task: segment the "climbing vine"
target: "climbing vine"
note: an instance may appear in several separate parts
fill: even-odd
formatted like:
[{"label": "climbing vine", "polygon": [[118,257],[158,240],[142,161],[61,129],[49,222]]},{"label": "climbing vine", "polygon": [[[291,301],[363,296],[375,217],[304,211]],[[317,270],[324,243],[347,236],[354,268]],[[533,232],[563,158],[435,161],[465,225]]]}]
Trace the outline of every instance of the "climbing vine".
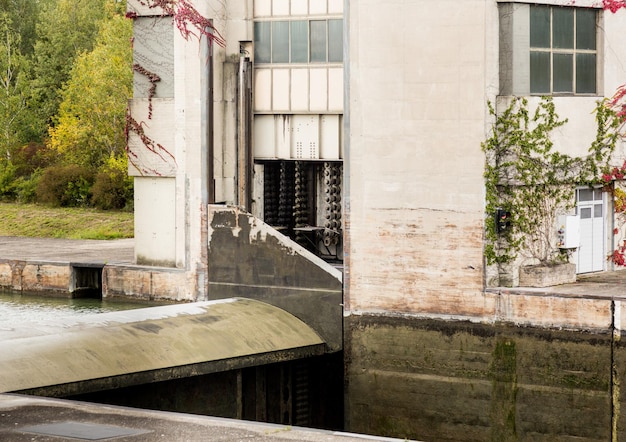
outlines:
[{"label": "climbing vine", "polygon": [[527,98],[513,98],[506,110],[498,113],[492,104],[488,102],[489,112],[495,119],[490,136],[482,145],[486,158],[485,170],[486,196],[486,230],[487,242],[485,253],[488,264],[501,264],[513,261],[520,253],[543,264],[564,261],[568,258],[555,244],[554,228],[557,214],[571,210],[575,204],[574,191],[575,185],[600,183],[600,173],[606,174],[611,171],[607,166],[619,138],[616,111],[604,101],[598,104],[596,111],[598,126],[596,137],[586,157],[573,157],[554,150],[550,135],[555,129],[564,125],[568,121],[558,118],[552,98],[543,97],[533,113],[529,112]]},{"label": "climbing vine", "polygon": [[[202,36],[206,37],[210,44],[215,43],[221,46],[225,46],[225,41],[219,32],[215,29],[211,20],[200,14],[188,0],[137,0],[140,4],[151,9],[159,8],[163,11],[162,16],[171,16],[181,35],[187,40],[191,35],[199,40]],[[127,17],[132,18],[136,18],[135,13],[128,13]]]},{"label": "climbing vine", "polygon": [[614,13],[618,11],[619,9],[626,8],[626,0],[603,0],[603,8],[607,10],[609,10]]},{"label": "climbing vine", "polygon": [[[586,157],[571,157],[554,151],[550,137],[552,131],[566,123],[556,116],[551,98],[543,98],[533,115],[529,115],[526,98],[514,98],[505,112],[497,112],[489,102],[489,112],[496,119],[490,136],[482,145],[486,158],[485,172],[487,208],[486,229],[487,243],[485,253],[488,264],[512,262],[522,250],[540,262],[545,263],[565,258],[553,243],[554,218],[559,211],[566,211],[574,205],[574,186],[582,184],[604,184],[603,190],[611,192],[614,202],[616,226],[614,230],[616,249],[607,257],[617,265],[626,266],[626,193],[619,186],[626,176],[626,161],[619,167],[609,165],[619,139],[624,139],[626,119],[626,84],[618,88],[613,97],[598,102],[595,111],[597,133]],[[613,13],[626,8],[626,0],[602,0],[603,8]]]},{"label": "climbing vine", "polygon": [[[605,189],[609,191],[613,198],[613,204],[615,215],[615,226],[613,232],[615,236],[615,249],[609,254],[608,259],[618,266],[626,266],[626,192],[618,187],[619,183],[623,182],[626,177],[626,160],[620,167],[614,166],[604,170],[601,177],[602,181],[605,185]],[[603,122],[606,134],[605,138],[614,143],[620,138],[624,137],[624,126],[626,123],[626,87],[622,86],[611,99],[605,100],[603,108],[604,112]]]},{"label": "climbing vine", "polygon": [[[202,37],[206,37],[208,46],[215,43],[221,46],[225,46],[225,41],[218,31],[214,28],[212,21],[200,14],[188,0],[137,0],[140,5],[151,9],[160,8],[163,16],[171,16],[182,37],[187,41],[191,37],[195,37],[200,41]],[[140,164],[138,155],[129,149],[129,138],[131,133],[135,134],[147,150],[164,161],[172,160],[176,163],[174,155],[163,146],[152,139],[144,132],[145,123],[136,121],[133,117],[129,108],[127,108],[126,119],[126,148],[129,161],[141,174],[149,174],[160,175],[157,169],[144,167]],[[153,106],[152,101],[156,93],[157,83],[162,80],[157,73],[150,71],[136,62],[133,66],[133,71],[146,77],[150,83],[150,87],[148,91],[148,120],[152,119]],[[134,12],[127,12],[126,17],[132,19],[136,19],[138,15]]]}]

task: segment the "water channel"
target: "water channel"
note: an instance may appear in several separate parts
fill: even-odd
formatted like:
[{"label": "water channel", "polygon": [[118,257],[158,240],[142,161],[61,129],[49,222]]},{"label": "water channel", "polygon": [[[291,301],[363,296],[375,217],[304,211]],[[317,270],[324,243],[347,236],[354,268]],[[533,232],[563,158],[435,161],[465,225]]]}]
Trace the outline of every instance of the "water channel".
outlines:
[{"label": "water channel", "polygon": [[29,323],[35,323],[44,322],[51,319],[77,319],[88,315],[108,312],[150,307],[163,304],[149,302],[118,300],[110,300],[86,298],[52,297],[35,294],[24,294],[0,290],[0,327],[4,328]]}]

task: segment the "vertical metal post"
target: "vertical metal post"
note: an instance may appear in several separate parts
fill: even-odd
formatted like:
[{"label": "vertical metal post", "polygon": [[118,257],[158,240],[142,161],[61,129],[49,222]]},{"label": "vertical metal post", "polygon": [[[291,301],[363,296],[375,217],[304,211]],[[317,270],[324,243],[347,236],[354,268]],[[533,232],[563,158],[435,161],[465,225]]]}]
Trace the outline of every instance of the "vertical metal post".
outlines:
[{"label": "vertical metal post", "polygon": [[[200,128],[201,132],[200,153],[200,180],[201,184],[200,235],[201,246],[200,251],[200,261],[197,265],[197,300],[208,300],[209,275],[208,260],[208,205],[215,202],[214,167],[213,114],[213,51],[212,40],[206,36],[201,37],[201,74],[200,83],[201,117]],[[213,32],[210,28],[206,32]]]},{"label": "vertical metal post", "polygon": [[251,102],[252,98],[252,72],[251,63],[248,57],[240,57],[238,77],[238,130],[237,155],[238,159],[237,172],[237,203],[246,210],[250,212],[252,200],[251,195],[252,191],[253,157],[251,137],[252,106]]}]

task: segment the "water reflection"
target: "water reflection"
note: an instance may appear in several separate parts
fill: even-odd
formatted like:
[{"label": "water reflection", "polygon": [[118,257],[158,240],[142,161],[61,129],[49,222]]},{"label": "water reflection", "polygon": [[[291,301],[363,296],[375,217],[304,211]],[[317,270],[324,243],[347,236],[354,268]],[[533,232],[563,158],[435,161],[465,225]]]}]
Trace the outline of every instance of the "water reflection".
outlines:
[{"label": "water reflection", "polygon": [[59,318],[77,319],[86,315],[108,312],[144,308],[162,304],[151,302],[136,302],[121,300],[104,300],[88,298],[69,298],[49,297],[31,293],[23,294],[16,292],[9,292],[0,290],[0,326],[4,327],[32,322],[39,322]]}]

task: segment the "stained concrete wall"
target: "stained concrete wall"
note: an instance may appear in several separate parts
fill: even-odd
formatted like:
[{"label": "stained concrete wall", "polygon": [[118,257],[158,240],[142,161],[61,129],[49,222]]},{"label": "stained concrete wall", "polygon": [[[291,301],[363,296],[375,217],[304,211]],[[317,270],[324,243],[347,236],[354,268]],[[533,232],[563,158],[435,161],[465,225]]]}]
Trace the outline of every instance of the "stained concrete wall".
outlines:
[{"label": "stained concrete wall", "polygon": [[[346,429],[352,431],[429,440],[539,440],[562,439],[611,440],[611,415],[611,326],[614,320],[610,301],[485,292],[484,231],[484,157],[480,149],[493,123],[486,106],[499,100],[500,77],[498,4],[506,1],[347,0],[345,10],[347,37],[345,124],[345,275]],[[585,154],[595,133],[592,110],[597,97],[557,97],[556,112],[572,121],[555,135],[556,147],[567,154]],[[602,26],[600,95],[610,95],[624,80],[626,49],[622,44],[626,13],[605,14]],[[521,328],[469,324],[503,321]],[[567,0],[529,1],[524,3],[573,4]],[[545,331],[563,326],[572,330],[571,334]],[[581,0],[575,6],[599,6],[590,0]]]},{"label": "stained concrete wall", "polygon": [[[602,441],[611,440],[612,418],[619,420],[619,441],[625,436],[624,419],[612,404],[612,390],[624,381],[624,350],[621,343],[613,359],[611,333],[591,334],[500,326],[488,326],[468,323],[422,320],[364,315],[349,317],[346,322],[348,363],[346,375],[348,384],[346,428],[350,431],[412,439],[445,441],[566,440]],[[611,370],[613,361],[617,366],[620,379],[612,379]],[[624,407],[624,393],[619,393],[620,404]]]},{"label": "stained concrete wall", "polygon": [[71,285],[72,277],[72,267],[67,263],[42,262],[32,261],[10,260],[0,260],[0,289],[4,289],[28,292],[42,292],[59,294],[67,297],[73,289]]},{"label": "stained concrete wall", "polygon": [[[469,0],[452,2],[412,1],[383,2],[372,0],[348,1],[349,54],[348,64],[349,150],[345,167],[349,191],[345,200],[346,230],[346,311],[428,312],[434,314],[481,317],[494,309],[483,296],[483,212],[484,208],[483,169],[484,160],[480,147],[487,126],[486,99],[497,92],[497,8],[495,2]],[[394,24],[381,28],[381,22]]]},{"label": "stained concrete wall", "polygon": [[333,352],[342,349],[342,275],[340,271],[253,216],[236,208],[221,206],[210,206],[209,217],[210,226],[209,237],[209,299],[238,296],[260,300],[284,309],[302,320],[318,332]]}]

